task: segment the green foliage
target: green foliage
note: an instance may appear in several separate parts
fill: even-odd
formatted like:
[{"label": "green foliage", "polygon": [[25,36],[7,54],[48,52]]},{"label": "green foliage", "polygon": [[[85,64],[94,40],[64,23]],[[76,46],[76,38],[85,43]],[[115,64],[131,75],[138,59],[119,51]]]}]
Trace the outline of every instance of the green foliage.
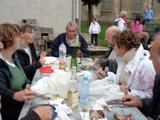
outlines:
[{"label": "green foliage", "polygon": [[100,0],[82,0],[82,1],[84,5],[88,4],[97,5],[102,1]]},{"label": "green foliage", "polygon": [[152,26],[153,29],[157,28],[155,27],[160,27],[160,19],[153,21]]},{"label": "green foliage", "polygon": [[81,27],[81,32],[84,33],[88,33],[89,26],[86,22],[82,22]]}]

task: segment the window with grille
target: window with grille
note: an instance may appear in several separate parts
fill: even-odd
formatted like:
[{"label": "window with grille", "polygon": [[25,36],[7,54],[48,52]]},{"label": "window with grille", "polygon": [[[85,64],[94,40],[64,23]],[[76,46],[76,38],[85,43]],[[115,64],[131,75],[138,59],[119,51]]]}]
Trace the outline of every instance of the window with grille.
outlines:
[{"label": "window with grille", "polygon": [[102,3],[102,11],[112,11],[113,9],[113,0],[103,0]]},{"label": "window with grille", "polygon": [[129,2],[128,0],[121,0],[120,3],[121,10],[127,10]]},{"label": "window with grille", "polygon": [[133,4],[132,9],[133,12],[141,12],[143,9],[143,7],[145,0],[133,0]]}]

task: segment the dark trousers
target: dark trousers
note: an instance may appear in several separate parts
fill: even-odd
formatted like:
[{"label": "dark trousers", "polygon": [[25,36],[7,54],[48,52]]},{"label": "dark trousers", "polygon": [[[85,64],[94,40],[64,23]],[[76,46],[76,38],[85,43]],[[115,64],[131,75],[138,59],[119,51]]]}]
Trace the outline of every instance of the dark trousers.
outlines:
[{"label": "dark trousers", "polygon": [[152,27],[152,20],[150,19],[146,19],[145,22],[145,28],[147,29],[151,29]]},{"label": "dark trousers", "polygon": [[94,44],[96,47],[98,44],[97,40],[98,38],[98,34],[91,34],[91,44]]}]

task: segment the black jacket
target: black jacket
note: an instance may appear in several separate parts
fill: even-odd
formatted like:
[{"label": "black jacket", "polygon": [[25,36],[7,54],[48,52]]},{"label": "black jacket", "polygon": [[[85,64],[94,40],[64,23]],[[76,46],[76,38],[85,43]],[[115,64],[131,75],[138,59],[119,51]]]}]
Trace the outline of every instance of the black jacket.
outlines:
[{"label": "black jacket", "polygon": [[159,115],[160,117],[160,73],[158,73],[155,78],[155,81],[153,91],[153,99],[144,99],[142,100],[143,104],[143,108],[142,111],[146,116],[150,116],[151,117],[155,120]]},{"label": "black jacket", "polygon": [[[11,79],[12,77],[10,71],[6,62],[1,59],[0,60],[0,86],[1,102],[2,106],[1,110],[2,118],[4,120],[17,120],[18,117],[24,102],[20,102],[13,100],[13,96],[16,91],[13,91],[11,88]],[[16,55],[14,55],[13,60],[14,62],[17,66],[21,66],[16,64],[19,64],[17,60]],[[24,88],[27,82],[28,84],[28,80],[26,80],[26,82],[23,86]]]},{"label": "black jacket", "polygon": [[98,57],[100,61],[100,65],[104,71],[106,66],[107,67],[110,69],[108,70],[114,73],[116,73],[118,65],[116,61],[116,60],[109,59],[109,57],[112,51],[113,51],[113,47],[109,47],[109,51],[108,49],[105,54],[101,56],[98,56]]},{"label": "black jacket", "polygon": [[35,49],[34,44],[29,44],[29,47],[31,52],[33,64],[31,66],[30,63],[29,55],[22,49],[17,50],[16,53],[18,56],[18,60],[24,71],[26,75],[29,80],[32,80],[37,68],[40,68],[42,66],[40,62],[39,63],[38,59]]}]

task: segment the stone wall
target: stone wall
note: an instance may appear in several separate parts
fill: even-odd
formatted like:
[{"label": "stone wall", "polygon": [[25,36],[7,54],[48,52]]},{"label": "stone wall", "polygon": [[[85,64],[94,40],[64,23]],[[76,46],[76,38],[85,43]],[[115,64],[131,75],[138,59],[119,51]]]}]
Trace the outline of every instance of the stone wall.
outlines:
[{"label": "stone wall", "polygon": [[54,29],[54,32],[55,36],[64,31],[65,31],[65,26],[68,22],[69,21],[74,19],[72,13],[73,15],[72,8],[72,0],[0,0],[0,23],[6,22],[15,23],[22,23],[20,22],[24,19],[35,19],[37,20],[37,24],[42,27],[49,27]]}]

